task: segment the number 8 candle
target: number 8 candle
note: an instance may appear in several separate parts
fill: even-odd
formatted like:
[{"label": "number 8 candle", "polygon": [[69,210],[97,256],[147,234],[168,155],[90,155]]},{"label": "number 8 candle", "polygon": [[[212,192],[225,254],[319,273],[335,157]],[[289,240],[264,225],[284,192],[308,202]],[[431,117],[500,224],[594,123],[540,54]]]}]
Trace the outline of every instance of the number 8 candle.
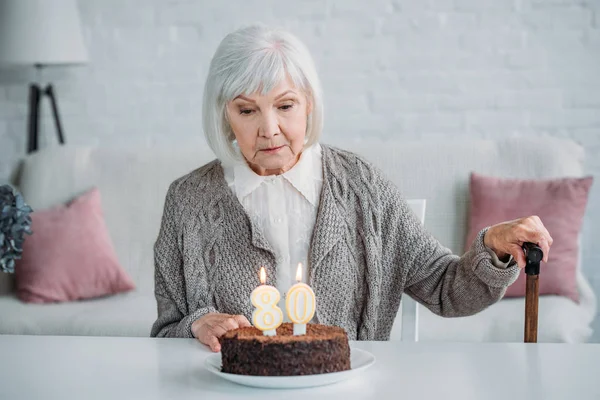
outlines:
[{"label": "number 8 candle", "polygon": [[293,328],[293,335],[306,335],[306,324],[312,319],[315,312],[315,295],[312,289],[306,284],[301,282],[302,278],[302,265],[300,262],[298,265],[296,276],[297,283],[291,287],[286,296],[286,310],[291,321],[294,323]]},{"label": "number 8 candle", "polygon": [[251,302],[256,307],[252,315],[252,322],[255,327],[262,331],[264,336],[272,336],[276,335],[276,328],[280,326],[283,321],[283,312],[277,305],[280,298],[280,293],[275,287],[265,284],[266,280],[266,273],[264,267],[260,268],[260,281],[261,285],[254,290],[251,295]]}]

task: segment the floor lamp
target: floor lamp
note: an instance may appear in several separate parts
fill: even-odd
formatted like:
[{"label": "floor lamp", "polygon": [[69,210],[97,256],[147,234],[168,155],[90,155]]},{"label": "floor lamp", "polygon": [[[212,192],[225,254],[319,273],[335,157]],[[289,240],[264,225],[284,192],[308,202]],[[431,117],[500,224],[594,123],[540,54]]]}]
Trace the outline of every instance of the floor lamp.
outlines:
[{"label": "floor lamp", "polygon": [[[88,59],[87,51],[84,44],[76,0],[0,0],[0,66],[34,66],[39,78],[44,67],[87,63]],[[64,144],[65,140],[54,89],[51,84],[41,88],[41,82],[30,84],[29,97],[29,111],[28,130],[26,152],[30,153],[38,150],[40,104],[45,95],[49,97],[59,143]]]}]

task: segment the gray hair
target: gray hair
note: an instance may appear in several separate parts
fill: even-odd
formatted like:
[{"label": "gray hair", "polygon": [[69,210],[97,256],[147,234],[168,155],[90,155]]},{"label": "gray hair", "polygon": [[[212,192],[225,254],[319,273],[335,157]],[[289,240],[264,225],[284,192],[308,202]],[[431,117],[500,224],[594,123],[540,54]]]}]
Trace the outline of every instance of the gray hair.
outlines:
[{"label": "gray hair", "polygon": [[227,35],[221,42],[213,56],[204,89],[202,117],[205,137],[210,147],[223,164],[228,165],[238,163],[242,158],[234,143],[235,137],[227,119],[226,104],[241,94],[250,94],[262,90],[263,95],[270,91],[289,75],[296,87],[303,90],[312,103],[312,112],[308,117],[305,144],[305,148],[319,141],[323,124],[323,107],[321,87],[313,60],[308,50],[300,40],[290,33],[280,29],[270,29],[262,25],[253,25],[235,31]]}]

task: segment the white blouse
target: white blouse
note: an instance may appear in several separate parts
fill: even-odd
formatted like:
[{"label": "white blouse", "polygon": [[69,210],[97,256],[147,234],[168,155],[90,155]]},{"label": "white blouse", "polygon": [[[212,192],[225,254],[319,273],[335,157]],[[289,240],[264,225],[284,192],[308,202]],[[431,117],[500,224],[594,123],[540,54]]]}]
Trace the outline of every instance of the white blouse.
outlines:
[{"label": "white blouse", "polygon": [[[303,151],[298,162],[288,171],[280,175],[259,176],[245,163],[224,167],[225,178],[229,186],[253,221],[259,228],[275,252],[277,260],[277,288],[281,295],[279,306],[284,310],[285,296],[290,287],[296,283],[296,270],[299,262],[303,263],[303,282],[308,283],[307,279],[310,266],[308,262],[309,249],[318,209],[323,180],[321,147],[318,143]],[[289,321],[286,313],[284,311],[284,320]]]}]

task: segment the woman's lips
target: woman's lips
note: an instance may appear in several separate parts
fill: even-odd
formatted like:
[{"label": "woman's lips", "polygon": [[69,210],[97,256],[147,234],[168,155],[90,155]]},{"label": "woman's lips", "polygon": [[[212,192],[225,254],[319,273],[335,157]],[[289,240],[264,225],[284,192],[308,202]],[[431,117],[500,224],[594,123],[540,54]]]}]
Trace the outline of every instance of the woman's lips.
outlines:
[{"label": "woman's lips", "polygon": [[283,144],[282,146],[270,148],[260,150],[268,154],[273,154],[277,152],[285,146]]}]

